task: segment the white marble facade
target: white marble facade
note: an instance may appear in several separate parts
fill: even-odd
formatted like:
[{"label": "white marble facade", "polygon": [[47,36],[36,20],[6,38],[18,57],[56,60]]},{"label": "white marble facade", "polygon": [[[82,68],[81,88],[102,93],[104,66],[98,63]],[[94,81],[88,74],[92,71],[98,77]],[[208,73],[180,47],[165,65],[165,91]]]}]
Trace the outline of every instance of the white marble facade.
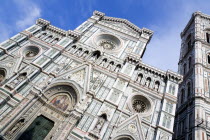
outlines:
[{"label": "white marble facade", "polygon": [[[169,70],[163,71],[143,63],[141,59],[153,33],[150,29],[140,28],[125,19],[115,18],[106,16],[101,12],[95,11],[92,16],[74,30],[65,31],[50,24],[50,22],[43,19],[38,19],[34,25],[0,44],[0,132],[1,138],[6,140],[22,138],[29,132],[31,137],[39,137],[40,139],[59,140],[98,140],[172,140],[176,104],[178,92],[178,85],[182,80],[182,76]],[[41,134],[33,124],[41,125],[35,121],[42,117],[47,123],[40,128]],[[29,131],[32,127],[34,131]],[[53,124],[51,128],[49,124]]]}]

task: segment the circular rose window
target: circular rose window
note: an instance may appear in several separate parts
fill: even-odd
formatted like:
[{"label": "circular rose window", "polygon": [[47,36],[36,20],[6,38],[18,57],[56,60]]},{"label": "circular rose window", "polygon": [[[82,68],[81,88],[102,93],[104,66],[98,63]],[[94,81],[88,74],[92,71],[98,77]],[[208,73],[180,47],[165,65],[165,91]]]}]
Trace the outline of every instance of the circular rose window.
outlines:
[{"label": "circular rose window", "polygon": [[138,94],[134,95],[131,97],[130,98],[129,104],[130,108],[134,113],[149,114],[151,113],[152,103],[152,101],[148,98],[142,95]]},{"label": "circular rose window", "polygon": [[96,46],[102,48],[106,51],[116,51],[120,49],[122,45],[122,41],[117,37],[113,35],[109,34],[101,34],[97,35],[94,39],[94,42]]},{"label": "circular rose window", "polygon": [[29,59],[34,57],[38,55],[40,52],[41,50],[42,49],[36,46],[27,46],[25,47],[24,47],[22,51],[22,55],[26,58],[30,58]]},{"label": "circular rose window", "polygon": [[136,99],[138,100],[134,100],[132,104],[133,109],[137,112],[139,113],[143,113],[146,109],[146,105],[143,101]]}]

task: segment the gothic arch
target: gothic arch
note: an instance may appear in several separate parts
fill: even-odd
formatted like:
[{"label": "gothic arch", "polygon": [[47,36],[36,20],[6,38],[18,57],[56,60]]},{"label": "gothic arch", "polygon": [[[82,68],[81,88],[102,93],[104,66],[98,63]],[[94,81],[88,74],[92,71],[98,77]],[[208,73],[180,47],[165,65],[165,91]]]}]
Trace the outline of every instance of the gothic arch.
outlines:
[{"label": "gothic arch", "polygon": [[[75,104],[75,106],[78,102],[79,104],[80,99],[81,101],[84,96],[85,96],[82,91],[81,88],[76,82],[72,81],[61,80],[57,80],[53,82],[45,89],[47,90],[44,90],[44,93],[48,93],[50,94],[45,95],[49,98],[56,94],[57,93],[51,93],[49,92],[51,88],[52,89],[54,87],[59,86],[57,87],[61,86],[65,86],[73,88],[71,89],[74,90],[74,97],[76,97]],[[71,94],[70,96],[72,96]]]},{"label": "gothic arch", "polygon": [[134,138],[132,136],[128,135],[122,135],[121,136],[117,136],[117,137],[113,139],[115,140],[134,140]]},{"label": "gothic arch", "polygon": [[206,60],[207,64],[210,64],[210,51],[206,52]]}]

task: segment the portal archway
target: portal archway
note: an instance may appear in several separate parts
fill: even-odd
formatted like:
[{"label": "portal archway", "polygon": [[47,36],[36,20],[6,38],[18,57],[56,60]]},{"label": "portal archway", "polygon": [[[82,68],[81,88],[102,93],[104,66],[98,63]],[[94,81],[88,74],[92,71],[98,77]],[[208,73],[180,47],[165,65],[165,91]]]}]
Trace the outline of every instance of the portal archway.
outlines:
[{"label": "portal archway", "polygon": [[114,139],[115,140],[135,140],[130,136],[126,135],[124,136],[120,136]]}]

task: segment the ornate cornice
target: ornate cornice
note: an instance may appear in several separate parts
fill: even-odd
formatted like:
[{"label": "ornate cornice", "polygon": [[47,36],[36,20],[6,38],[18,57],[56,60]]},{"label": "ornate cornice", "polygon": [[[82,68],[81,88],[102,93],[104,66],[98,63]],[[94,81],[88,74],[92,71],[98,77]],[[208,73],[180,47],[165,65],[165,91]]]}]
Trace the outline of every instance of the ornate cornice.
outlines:
[{"label": "ornate cornice", "polygon": [[181,81],[182,83],[183,77],[183,76],[174,72],[170,70],[167,70],[166,74],[168,79],[173,80],[175,80],[180,83]]},{"label": "ornate cornice", "polygon": [[65,36],[66,35],[66,31],[52,25],[48,25],[50,26],[47,26],[47,28],[45,28],[53,32],[60,34],[60,35]]},{"label": "ornate cornice", "polygon": [[125,19],[111,17],[105,16],[101,19],[103,20],[116,22],[123,23],[128,26],[128,27],[132,29],[140,34],[142,33],[142,30],[138,27],[129,21]]},{"label": "ornate cornice", "polygon": [[105,13],[100,12],[95,10],[93,13],[93,15],[95,15],[101,17],[105,16]]},{"label": "ornate cornice", "polygon": [[153,31],[146,28],[142,28],[142,33],[146,34],[151,37],[153,35]]},{"label": "ornate cornice", "polygon": [[46,25],[47,26],[51,24],[50,21],[45,20],[45,19],[40,18],[36,20],[36,24],[42,25]]},{"label": "ornate cornice", "polygon": [[75,31],[69,30],[67,32],[67,36],[69,36],[75,38],[80,38],[81,34],[81,33]]}]

